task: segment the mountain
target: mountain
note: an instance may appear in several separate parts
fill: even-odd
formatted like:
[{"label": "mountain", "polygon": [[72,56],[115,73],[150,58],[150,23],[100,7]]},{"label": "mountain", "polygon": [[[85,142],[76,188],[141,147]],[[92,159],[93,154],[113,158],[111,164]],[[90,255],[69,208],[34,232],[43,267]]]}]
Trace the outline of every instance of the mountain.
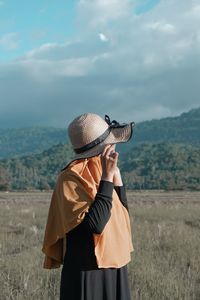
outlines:
[{"label": "mountain", "polygon": [[[121,143],[117,145],[117,149],[123,154],[139,144],[146,143],[159,143],[163,142],[182,143],[192,145],[200,145],[200,108],[196,108],[181,114],[180,116],[163,118],[161,119],[151,119],[153,120],[136,123],[134,129],[133,138],[127,143]],[[29,154],[40,153],[44,150],[49,148],[54,145],[59,143],[66,144],[68,143],[67,129],[47,127],[26,127],[28,128],[10,129],[0,129],[0,159],[5,158],[18,157]]]},{"label": "mountain", "polygon": [[139,123],[135,125],[134,137],[127,143],[125,147],[119,145],[119,150],[125,151],[123,149],[129,150],[135,145],[146,143],[160,143],[164,142],[177,143],[182,143],[196,146],[200,145],[200,108],[197,108],[183,113],[179,116],[173,117],[168,117],[160,119],[154,119],[150,121],[146,121]]},{"label": "mountain", "polygon": [[125,154],[121,155],[121,160],[120,169],[125,179],[127,186],[131,189],[147,189],[182,190],[187,189],[196,190],[200,190],[200,147],[185,144],[169,143],[160,143],[154,144],[148,143],[150,144],[142,144],[135,146],[132,150]]},{"label": "mountain", "polygon": [[37,126],[33,127],[30,127],[14,129],[15,128],[7,129],[0,129],[0,159],[4,158],[15,157],[36,153],[40,153],[44,150],[47,149],[56,144],[63,143],[67,143],[67,134],[66,129],[49,127],[42,127]]},{"label": "mountain", "polygon": [[38,190],[46,189],[50,189],[54,187],[57,174],[65,165],[68,160],[72,155],[72,151],[69,145],[60,143],[46,150],[39,154],[28,155],[16,158],[4,159],[0,161],[0,190],[19,190],[40,189]]},{"label": "mountain", "polygon": [[[131,149],[128,153],[119,155],[119,166],[122,173],[123,180],[127,188],[132,189],[154,189],[175,190],[180,189],[185,190],[189,189],[194,190],[200,190],[200,147],[196,147],[191,145],[163,143],[155,144],[140,144]],[[36,189],[43,190],[54,189],[57,176],[60,171],[66,164],[72,155],[72,150],[69,145],[59,144],[39,154],[30,155],[17,158],[5,159],[0,161],[0,190],[27,190]]]}]

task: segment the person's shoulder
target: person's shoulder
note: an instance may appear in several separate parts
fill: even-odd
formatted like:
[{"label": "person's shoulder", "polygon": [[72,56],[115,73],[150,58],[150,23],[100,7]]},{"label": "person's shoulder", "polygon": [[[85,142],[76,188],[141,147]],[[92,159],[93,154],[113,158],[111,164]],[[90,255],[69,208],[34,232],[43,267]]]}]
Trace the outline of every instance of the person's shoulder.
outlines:
[{"label": "person's shoulder", "polygon": [[78,175],[72,170],[68,168],[67,168],[63,170],[62,170],[58,173],[57,180],[58,181],[62,181],[72,179],[78,178]]}]

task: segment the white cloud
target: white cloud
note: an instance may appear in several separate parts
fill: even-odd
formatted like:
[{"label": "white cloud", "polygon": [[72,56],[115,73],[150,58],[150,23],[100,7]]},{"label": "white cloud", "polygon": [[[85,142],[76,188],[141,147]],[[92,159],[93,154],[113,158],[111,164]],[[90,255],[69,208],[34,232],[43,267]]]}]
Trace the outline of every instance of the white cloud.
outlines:
[{"label": "white cloud", "polygon": [[114,20],[116,20],[122,17],[129,15],[131,8],[131,2],[127,0],[122,0],[124,1],[118,0],[80,0],[77,5],[78,13],[78,20],[80,20],[80,23],[84,23],[93,28],[95,28],[99,26],[103,26],[108,22]]},{"label": "white cloud", "polygon": [[148,29],[149,28],[155,30],[156,30],[167,33],[174,33],[175,31],[175,26],[171,24],[167,23],[155,22],[151,23],[150,23],[146,25]]},{"label": "white cloud", "polygon": [[193,16],[195,16],[199,18],[200,18],[200,4],[197,4],[193,5],[193,6],[191,10],[192,15],[193,13]]},{"label": "white cloud", "polygon": [[106,42],[108,41],[108,39],[106,35],[102,33],[99,33],[99,37],[101,41]]},{"label": "white cloud", "polygon": [[59,47],[59,45],[55,43],[44,43],[46,44],[42,44],[40,47],[33,49],[32,50],[27,52],[23,57],[24,58],[31,58],[37,56],[39,54],[45,53],[54,49],[58,47]]},{"label": "white cloud", "polygon": [[[24,116],[23,108],[28,115],[29,109],[34,117],[35,122],[56,125],[60,126],[77,114],[87,110],[95,110],[102,115],[107,110],[114,119],[136,121],[173,115],[199,105],[200,83],[200,61],[199,57],[200,43],[200,34],[198,18],[194,17],[194,11],[198,11],[195,1],[187,0],[177,2],[176,0],[161,1],[154,9],[143,14],[135,15],[130,10],[131,1],[79,1],[77,9],[81,27],[79,36],[62,44],[50,43],[44,44],[9,64],[0,65],[0,89],[1,99],[5,99],[2,105],[0,118],[1,124],[15,122],[14,111],[18,112],[17,123],[31,122],[29,118]],[[17,108],[11,112],[12,101],[15,101]],[[34,102],[41,103],[39,114]]]},{"label": "white cloud", "polygon": [[57,81],[61,77],[71,77],[69,78],[85,76],[90,70],[92,67],[95,60],[95,58],[79,58],[77,59],[68,59],[56,61],[37,59],[25,59],[18,62],[17,64],[35,80],[41,82],[45,81],[47,82],[51,82],[56,79]]},{"label": "white cloud", "polygon": [[[0,65],[0,72],[3,70],[17,70],[21,71],[26,74],[30,77],[37,82],[52,82],[61,78],[70,78],[87,76],[89,74],[95,69],[95,65],[99,63],[99,61],[103,61],[108,58],[107,53],[102,53],[98,55],[93,55],[85,57],[80,57],[82,56],[72,58],[68,57],[56,57],[60,55],[60,48],[62,48],[62,52],[66,54],[68,51],[68,44],[63,45],[53,44],[44,44],[37,48],[30,51],[23,56],[12,62],[5,64]],[[54,53],[54,57],[51,56],[52,52]]]},{"label": "white cloud", "polygon": [[14,50],[18,48],[19,46],[19,42],[20,42],[18,38],[18,33],[12,32],[8,33],[7,33],[0,37],[0,48],[7,50]]}]

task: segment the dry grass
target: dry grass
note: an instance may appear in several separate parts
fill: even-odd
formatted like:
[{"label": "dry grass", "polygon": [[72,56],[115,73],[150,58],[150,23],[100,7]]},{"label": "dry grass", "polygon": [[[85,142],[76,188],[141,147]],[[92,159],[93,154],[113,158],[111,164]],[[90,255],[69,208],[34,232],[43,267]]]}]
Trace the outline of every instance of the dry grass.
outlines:
[{"label": "dry grass", "polygon": [[[200,239],[200,192],[163,192],[155,191],[135,192],[127,191],[129,203],[133,237],[134,250],[131,261],[128,266],[130,283],[133,299],[151,300],[174,299],[195,300],[200,299],[200,257],[199,253]],[[0,285],[1,289],[0,300],[12,299],[17,300],[36,300],[59,299],[59,288],[61,268],[49,271],[42,268],[43,260],[43,254],[41,250],[44,230],[51,193],[35,192],[31,193],[0,193]]]}]

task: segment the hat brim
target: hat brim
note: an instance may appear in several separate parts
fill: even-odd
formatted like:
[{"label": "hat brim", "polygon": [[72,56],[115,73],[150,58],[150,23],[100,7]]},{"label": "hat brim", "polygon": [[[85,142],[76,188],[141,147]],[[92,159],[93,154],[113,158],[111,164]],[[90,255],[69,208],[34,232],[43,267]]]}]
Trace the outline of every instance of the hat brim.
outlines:
[{"label": "hat brim", "polygon": [[129,141],[133,135],[133,127],[135,126],[135,122],[130,122],[124,127],[114,127],[112,128],[110,133],[106,139],[102,142],[90,149],[82,153],[78,154],[75,153],[74,155],[61,171],[62,171],[68,167],[72,162],[79,159],[83,159],[93,157],[100,154],[104,149],[107,144],[111,144],[124,143]]}]

